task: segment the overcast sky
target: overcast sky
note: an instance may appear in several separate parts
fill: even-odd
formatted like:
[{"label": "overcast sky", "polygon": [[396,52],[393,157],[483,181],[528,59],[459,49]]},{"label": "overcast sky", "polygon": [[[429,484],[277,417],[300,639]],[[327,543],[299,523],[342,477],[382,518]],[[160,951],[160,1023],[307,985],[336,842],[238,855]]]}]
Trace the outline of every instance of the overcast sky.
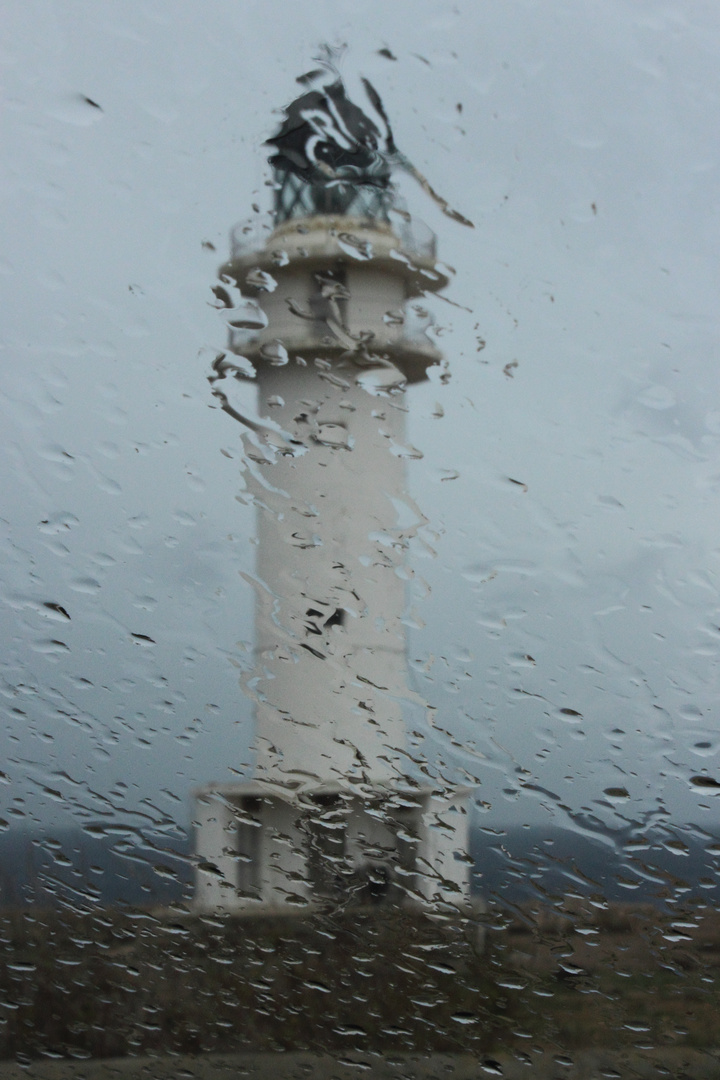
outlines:
[{"label": "overcast sky", "polygon": [[[631,0],[344,2],[132,0],[110,4],[16,0],[4,13],[2,432],[4,456],[2,595],[2,806],[21,820],[82,820],[106,811],[188,820],[192,785],[247,771],[252,715],[238,682],[252,663],[252,593],[240,575],[253,567],[253,512],[243,500],[241,430],[214,405],[205,376],[226,335],[210,293],[232,224],[271,204],[263,142],[323,41],[348,44],[342,70],[352,95],[365,74],[382,94],[400,147],[475,229],[450,222],[409,178],[399,182],[411,210],[437,233],[440,259],[455,270],[445,297],[429,301],[452,378],[408,390],[411,441],[425,453],[409,470],[409,488],[431,523],[413,551],[418,629],[409,636],[413,687],[437,708],[425,751],[447,777],[477,780],[485,824],[567,822],[565,807],[597,813],[612,827],[664,805],[673,822],[717,829],[719,803],[692,776],[719,776],[720,388],[718,378],[720,16],[716,3]],[[604,791],[625,788],[629,798],[613,802]]]}]

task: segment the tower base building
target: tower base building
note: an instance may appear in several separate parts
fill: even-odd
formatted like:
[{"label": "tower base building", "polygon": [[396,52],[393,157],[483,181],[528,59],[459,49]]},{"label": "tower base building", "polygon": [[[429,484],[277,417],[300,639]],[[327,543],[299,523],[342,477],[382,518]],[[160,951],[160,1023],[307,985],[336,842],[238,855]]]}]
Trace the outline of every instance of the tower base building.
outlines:
[{"label": "tower base building", "polygon": [[434,795],[432,791],[398,786],[353,792],[342,788],[316,788],[301,794],[270,792],[262,782],[206,787],[195,792],[198,864],[195,906],[198,910],[289,915],[328,905],[354,905],[389,904],[435,910],[472,909],[468,869],[467,792],[457,791],[446,797]]}]

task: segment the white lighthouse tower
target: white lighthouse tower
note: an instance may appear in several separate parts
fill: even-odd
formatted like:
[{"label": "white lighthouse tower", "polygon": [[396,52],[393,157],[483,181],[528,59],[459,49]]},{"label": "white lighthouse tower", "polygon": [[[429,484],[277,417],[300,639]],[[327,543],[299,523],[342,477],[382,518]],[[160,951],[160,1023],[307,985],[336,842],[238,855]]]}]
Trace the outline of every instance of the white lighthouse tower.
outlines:
[{"label": "white lighthouse tower", "polygon": [[[405,623],[408,543],[415,524],[406,493],[405,459],[413,454],[404,441],[408,385],[426,378],[426,369],[442,359],[419,324],[413,329],[407,302],[448,283],[436,265],[434,236],[419,238],[406,215],[394,213],[390,177],[391,155],[380,150],[380,130],[347,97],[338,80],[293,102],[274,144],[275,228],[261,243],[236,230],[230,260],[220,269],[223,282],[236,284],[242,298],[239,312],[230,312],[230,350],[252,365],[262,423],[250,423],[248,484],[257,509],[256,665],[250,685],[255,701],[255,774],[244,783],[210,784],[196,793],[196,907],[201,910],[292,912],[318,905],[381,902],[467,908],[471,903],[467,792],[420,781],[406,745],[404,712],[415,695],[408,690]],[[242,363],[221,358],[214,364],[217,379],[240,373]],[[228,413],[244,420],[230,405],[217,380],[214,390]]]}]

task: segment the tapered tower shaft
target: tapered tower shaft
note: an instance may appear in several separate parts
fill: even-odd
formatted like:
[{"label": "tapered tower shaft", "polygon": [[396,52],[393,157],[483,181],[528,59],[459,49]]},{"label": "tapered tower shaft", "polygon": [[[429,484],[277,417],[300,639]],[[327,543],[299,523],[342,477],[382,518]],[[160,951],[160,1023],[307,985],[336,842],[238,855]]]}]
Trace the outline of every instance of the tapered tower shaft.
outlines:
[{"label": "tapered tower shaft", "polygon": [[404,334],[406,302],[420,270],[389,254],[399,242],[387,227],[318,216],[275,232],[263,269],[271,278],[258,278],[258,255],[237,258],[226,267],[247,294],[258,291],[249,281],[265,282],[256,298],[267,318],[267,329],[249,342],[235,344],[256,364],[260,410],[278,430],[266,464],[257,459],[251,484],[257,507],[257,568],[261,586],[256,620],[257,776],[299,787],[327,783],[344,785],[356,779],[385,784],[407,774],[402,701],[406,701],[405,553],[415,520],[406,498],[405,382],[423,375],[426,363],[437,358],[426,336],[413,343]]}]

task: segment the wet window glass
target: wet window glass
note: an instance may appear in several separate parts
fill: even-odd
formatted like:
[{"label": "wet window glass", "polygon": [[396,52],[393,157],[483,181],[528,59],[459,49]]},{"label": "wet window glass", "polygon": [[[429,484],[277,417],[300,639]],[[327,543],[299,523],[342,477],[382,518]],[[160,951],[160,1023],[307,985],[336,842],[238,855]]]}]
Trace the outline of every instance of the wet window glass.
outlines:
[{"label": "wet window glass", "polygon": [[711,4],[639,2],[380,5],[173,4],[163,1],[116,6],[10,4],[4,34],[2,425],[4,458],[0,775],[0,1065],[3,1077],[376,1076],[717,1076],[720,842],[718,744],[720,401],[717,376],[717,115],[720,18]]}]

